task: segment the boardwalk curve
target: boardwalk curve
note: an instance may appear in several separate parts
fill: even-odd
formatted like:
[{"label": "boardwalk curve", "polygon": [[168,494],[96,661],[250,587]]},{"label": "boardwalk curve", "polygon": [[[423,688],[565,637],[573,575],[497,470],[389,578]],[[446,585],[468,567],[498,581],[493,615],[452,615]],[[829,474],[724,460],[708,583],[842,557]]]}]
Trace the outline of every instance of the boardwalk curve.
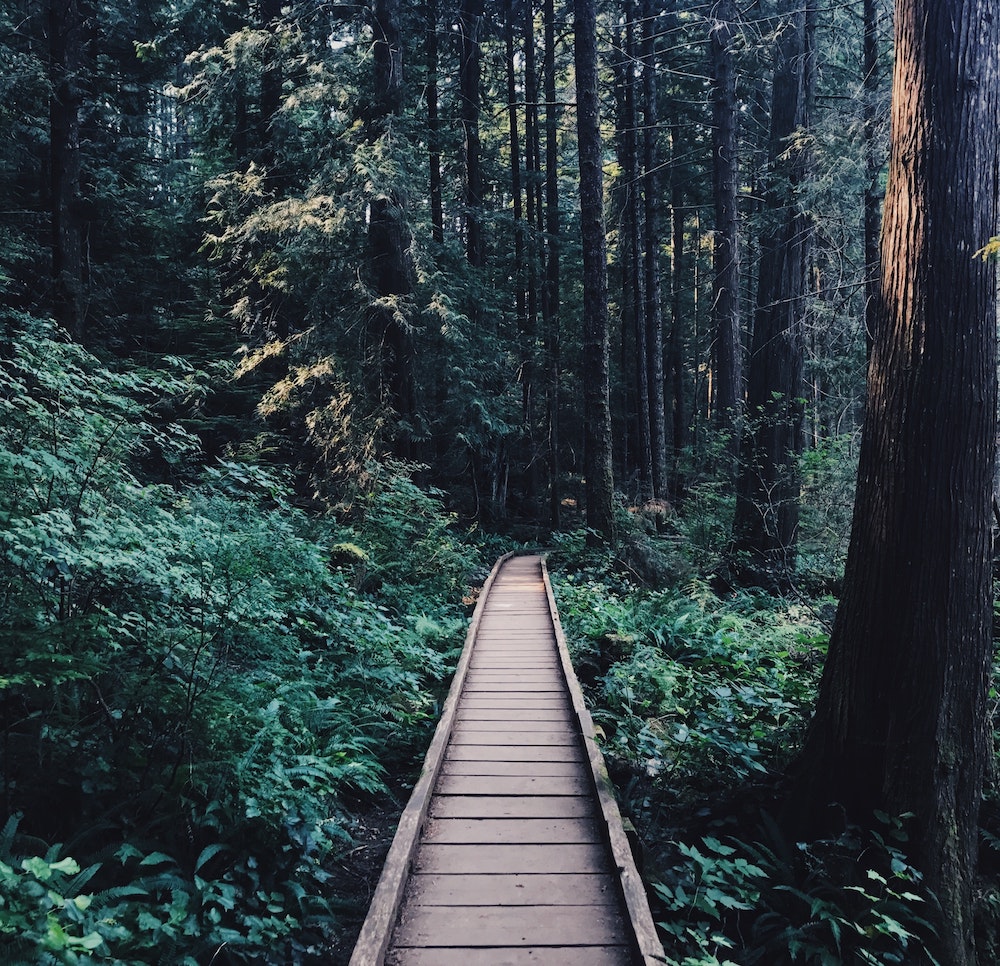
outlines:
[{"label": "boardwalk curve", "polygon": [[517,966],[531,963],[546,966],[609,966],[663,962],[663,955],[587,711],[571,666],[543,558],[536,556],[502,557],[483,587],[459,665],[422,773],[402,817],[351,961],[351,966]]}]

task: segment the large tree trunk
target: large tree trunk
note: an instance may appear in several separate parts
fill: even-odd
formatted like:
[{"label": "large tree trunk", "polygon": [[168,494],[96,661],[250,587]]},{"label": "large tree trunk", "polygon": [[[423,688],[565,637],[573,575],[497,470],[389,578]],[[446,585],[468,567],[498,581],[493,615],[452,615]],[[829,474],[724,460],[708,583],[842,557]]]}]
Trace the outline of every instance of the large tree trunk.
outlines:
[{"label": "large tree trunk", "polygon": [[515,310],[521,342],[520,352],[522,396],[522,425],[530,440],[533,429],[533,382],[534,360],[533,344],[534,332],[528,325],[527,300],[525,285],[525,237],[521,143],[517,93],[517,78],[515,66],[514,17],[513,0],[505,0],[504,13],[504,36],[505,42],[509,149],[514,245],[514,294]]},{"label": "large tree trunk", "polygon": [[803,322],[807,302],[806,271],[811,222],[798,197],[809,170],[806,142],[795,134],[808,128],[807,95],[811,64],[807,9],[800,6],[790,12],[779,37],[773,89],[769,154],[772,167],[765,210],[771,227],[761,238],[760,274],[749,372],[747,406],[748,424],[744,432],[733,531],[736,568],[750,581],[784,583],[795,568],[799,507],[799,482],[797,459],[802,447],[803,405]]},{"label": "large tree trunk", "polygon": [[559,104],[557,100],[555,68],[555,14],[553,0],[544,0],[543,10],[545,47],[543,71],[546,106],[545,123],[545,225],[546,251],[542,306],[543,321],[545,328],[547,367],[548,433],[550,481],[550,518],[553,527],[558,527],[560,522],[559,459],[560,428],[559,407],[561,350],[560,313],[560,235],[558,145]]},{"label": "large tree trunk", "polygon": [[575,59],[577,82],[577,119],[583,259],[583,298],[584,332],[582,381],[584,399],[586,520],[592,531],[604,538],[612,538],[614,531],[613,500],[612,444],[609,386],[609,326],[607,296],[607,276],[603,184],[603,151],[600,128],[598,64],[596,34],[596,0],[575,0]]},{"label": "large tree trunk", "polygon": [[483,15],[483,0],[462,0],[459,12],[460,56],[459,66],[460,86],[460,114],[464,138],[465,162],[465,204],[466,252],[469,263],[476,267],[484,265],[482,229],[483,182],[479,125],[481,57],[480,37]]},{"label": "large tree trunk", "polygon": [[660,252],[661,238],[659,176],[660,156],[658,141],[658,87],[656,77],[655,41],[657,22],[653,0],[643,0],[642,68],[644,125],[643,136],[645,256],[644,295],[644,311],[648,360],[648,391],[654,498],[665,498],[668,489],[663,328],[660,276]]},{"label": "large tree trunk", "polygon": [[442,186],[441,143],[438,86],[439,61],[438,26],[438,0],[427,0],[426,45],[427,69],[426,91],[427,109],[430,208],[433,241],[440,245],[444,243],[444,228]]},{"label": "large tree trunk", "polygon": [[743,401],[743,366],[739,300],[740,275],[737,201],[738,195],[738,150],[736,82],[732,45],[737,12],[734,0],[716,0],[710,32],[710,47],[712,74],[713,127],[712,132],[715,223],[713,253],[713,296],[712,307],[715,335],[714,348],[715,424],[719,430],[731,433],[736,446],[735,430],[739,425]]},{"label": "large tree trunk", "polygon": [[841,601],[799,777],[799,809],[839,801],[854,821],[868,823],[875,808],[893,815],[914,813],[911,843],[918,864],[941,903],[941,961],[951,966],[974,963],[972,905],[981,781],[989,747],[986,704],[991,652],[991,500],[996,436],[996,267],[973,256],[997,232],[1000,93],[1000,20],[991,0],[898,0],[889,180],[884,217],[879,315],[871,358],[854,520]]},{"label": "large tree trunk", "polygon": [[[669,405],[672,460],[668,486],[670,497],[678,500],[684,488],[682,476],[682,456],[688,435],[686,388],[683,363],[684,329],[682,302],[686,261],[684,255],[685,231],[685,198],[679,159],[681,152],[680,122],[675,112],[670,125],[673,161],[670,166],[670,173],[671,283],[671,329],[666,351],[666,369],[669,376]],[[695,257],[693,287],[696,294],[698,289],[697,268],[698,263]],[[695,328],[697,331],[697,307],[695,313]]]},{"label": "large tree trunk", "polygon": [[[627,471],[638,470],[638,497],[641,504],[653,498],[653,460],[650,424],[649,359],[647,332],[645,320],[644,280],[641,255],[642,199],[638,147],[637,73],[635,67],[638,57],[635,23],[636,0],[625,0],[625,33],[621,43],[623,55],[617,68],[619,122],[619,157],[622,173],[619,189],[621,256],[623,373],[633,371],[635,382],[634,396],[635,426],[635,453],[625,453]],[[634,358],[629,368],[626,352],[629,332],[634,336]]]},{"label": "large tree trunk", "polygon": [[84,17],[80,0],[50,0],[48,9],[50,102],[50,184],[52,300],[54,318],[77,340],[84,335],[86,311],[83,246],[85,227],[81,214],[81,149],[80,140],[82,99],[79,74],[83,63]]},{"label": "large tree trunk", "polygon": [[[413,287],[412,272],[409,256],[410,234],[404,216],[402,195],[391,189],[371,199],[369,218],[369,237],[372,277],[376,297],[371,308],[370,333],[375,345],[380,399],[403,422],[415,415],[415,395],[412,341],[408,316]],[[375,94],[369,134],[372,139],[391,136],[391,119],[402,109],[403,65],[398,0],[373,0]],[[396,454],[407,458],[412,455],[409,435],[405,429],[396,437]]]}]

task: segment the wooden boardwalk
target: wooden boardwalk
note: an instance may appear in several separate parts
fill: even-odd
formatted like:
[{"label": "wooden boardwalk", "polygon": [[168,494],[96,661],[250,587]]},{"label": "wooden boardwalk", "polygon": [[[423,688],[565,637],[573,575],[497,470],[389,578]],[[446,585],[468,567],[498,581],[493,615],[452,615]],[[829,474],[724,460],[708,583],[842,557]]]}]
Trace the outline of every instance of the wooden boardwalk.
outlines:
[{"label": "wooden boardwalk", "polygon": [[483,588],[453,685],[422,773],[398,828],[370,910],[351,960],[351,966],[518,966],[614,966],[662,962],[662,952],[575,676],[570,665],[543,561],[534,555],[501,559]]}]

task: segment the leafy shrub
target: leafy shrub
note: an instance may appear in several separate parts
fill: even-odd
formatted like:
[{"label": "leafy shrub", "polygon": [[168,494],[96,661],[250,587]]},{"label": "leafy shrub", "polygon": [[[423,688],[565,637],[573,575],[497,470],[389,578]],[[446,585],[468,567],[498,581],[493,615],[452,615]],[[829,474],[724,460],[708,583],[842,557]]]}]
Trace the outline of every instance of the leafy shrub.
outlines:
[{"label": "leafy shrub", "polygon": [[793,966],[839,966],[844,963],[934,963],[927,949],[933,941],[931,897],[905,856],[905,821],[879,815],[873,832],[850,827],[834,838],[805,843],[788,843],[772,819],[758,825],[759,805],[773,790],[808,718],[827,641],[821,614],[831,603],[823,598],[810,605],[741,591],[722,599],[699,579],[675,589],[651,590],[636,583],[611,557],[599,562],[589,553],[579,568],[554,574],[560,610],[577,668],[587,688],[612,771],[636,823],[645,832],[645,864],[655,895],[655,911],[672,966]]},{"label": "leafy shrub", "polygon": [[803,722],[826,638],[812,611],[801,605],[777,602],[744,593],[723,602],[703,584],[694,580],[682,591],[645,591],[635,586],[616,587],[582,580],[571,574],[558,577],[560,614],[569,629],[576,662],[595,680],[596,716],[606,735],[606,751],[663,782],[697,781],[698,786],[745,779],[779,765]]},{"label": "leafy shrub", "polygon": [[930,901],[918,872],[909,865],[900,847],[906,839],[902,820],[882,816],[875,832],[849,827],[837,837],[790,846],[770,820],[761,831],[767,842],[725,844],[710,835],[695,844],[674,843],[674,860],[664,867],[654,890],[668,918],[661,924],[676,958],[670,962],[711,963],[719,953],[730,955],[743,966],[797,964],[836,966],[846,963],[899,964],[936,963],[927,948],[935,933],[924,910]]},{"label": "leafy shrub", "polygon": [[[182,429],[159,421],[154,407],[189,392],[188,373],[118,374],[44,324],[31,324],[12,337],[0,373],[0,685],[0,723],[5,750],[0,776],[9,810],[26,816],[4,867],[1,900],[5,914],[23,916],[44,880],[47,898],[18,939],[71,963],[76,955],[131,961],[193,962],[224,950],[229,962],[302,961],[319,955],[336,924],[326,889],[328,863],[347,843],[351,805],[383,788],[387,770],[407,771],[430,730],[440,693],[458,652],[463,626],[459,590],[476,561],[436,499],[404,479],[386,473],[365,517],[353,526],[312,519],[291,505],[287,484],[275,472],[232,460],[199,472],[195,443]],[[184,464],[184,487],[142,478],[140,467]],[[379,580],[358,582],[356,560],[370,560]]]}]

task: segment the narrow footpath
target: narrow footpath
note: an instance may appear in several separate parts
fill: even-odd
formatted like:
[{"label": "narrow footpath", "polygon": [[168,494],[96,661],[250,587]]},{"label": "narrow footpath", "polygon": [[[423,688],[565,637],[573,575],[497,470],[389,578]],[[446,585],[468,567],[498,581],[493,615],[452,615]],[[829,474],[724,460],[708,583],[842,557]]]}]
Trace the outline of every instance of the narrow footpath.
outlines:
[{"label": "narrow footpath", "polygon": [[352,966],[517,966],[620,966],[661,961],[662,953],[579,688],[570,666],[542,558],[522,555],[501,561],[483,589],[453,686],[421,777],[397,831],[375,898],[351,961]]}]

